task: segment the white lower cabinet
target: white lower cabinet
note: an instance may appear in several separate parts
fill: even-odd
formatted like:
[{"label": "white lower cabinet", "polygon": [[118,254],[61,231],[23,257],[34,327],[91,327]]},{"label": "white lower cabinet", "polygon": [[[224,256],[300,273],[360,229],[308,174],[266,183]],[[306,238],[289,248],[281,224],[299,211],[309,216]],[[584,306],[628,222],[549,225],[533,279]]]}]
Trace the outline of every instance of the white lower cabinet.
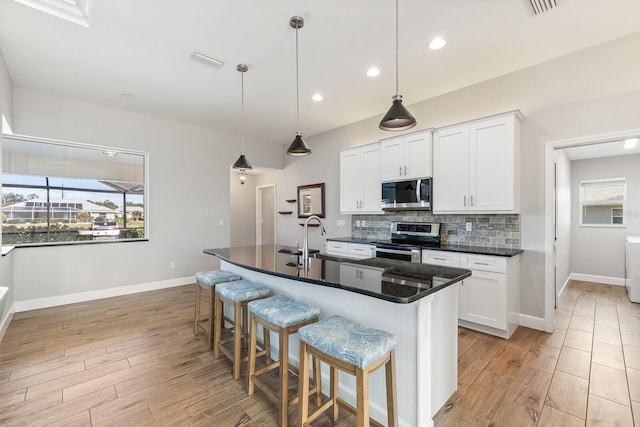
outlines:
[{"label": "white lower cabinet", "polygon": [[423,263],[468,269],[472,271],[472,276],[462,281],[459,293],[459,325],[476,330],[505,338],[509,338],[518,326],[520,309],[519,298],[519,255],[512,257],[507,257],[480,255],[432,250],[423,250],[422,257]]},{"label": "white lower cabinet", "polygon": [[326,253],[329,255],[357,259],[364,259],[374,257],[375,246],[367,244],[355,243],[339,241],[326,240]]},{"label": "white lower cabinet", "polygon": [[384,269],[353,264],[345,263],[344,262],[340,264],[340,279],[342,284],[377,293],[381,293],[382,291],[381,279]]}]

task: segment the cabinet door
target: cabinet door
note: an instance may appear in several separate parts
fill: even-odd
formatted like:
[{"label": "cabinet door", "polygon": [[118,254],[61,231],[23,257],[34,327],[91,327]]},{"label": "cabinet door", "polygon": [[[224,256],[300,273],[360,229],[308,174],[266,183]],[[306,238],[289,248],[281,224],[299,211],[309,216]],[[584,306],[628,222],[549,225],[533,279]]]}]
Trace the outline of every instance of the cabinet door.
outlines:
[{"label": "cabinet door", "polygon": [[351,150],[345,150],[340,153],[340,211],[343,213],[357,213],[362,199],[362,183],[363,170],[361,152],[358,148]]},{"label": "cabinet door", "polygon": [[405,136],[404,144],[404,163],[407,168],[405,177],[409,179],[427,177],[432,177],[432,136],[431,132],[424,132]]},{"label": "cabinet door", "polygon": [[502,330],[507,329],[506,314],[507,316],[506,299],[506,274],[479,271],[473,270],[471,277],[464,279],[460,288],[459,298],[460,319]]},{"label": "cabinet door", "polygon": [[382,180],[392,180],[404,177],[404,137],[399,137],[397,138],[389,139],[381,142],[382,158]]},{"label": "cabinet door", "polygon": [[514,126],[512,117],[504,117],[470,124],[470,209],[480,211],[514,211]]},{"label": "cabinet door", "polygon": [[362,192],[360,210],[364,213],[382,213],[381,204],[381,151],[380,147],[376,145],[362,148]]},{"label": "cabinet door", "polygon": [[468,193],[469,179],[469,140],[468,125],[437,131],[434,139],[433,162],[433,212],[444,211],[468,211],[469,199]]}]

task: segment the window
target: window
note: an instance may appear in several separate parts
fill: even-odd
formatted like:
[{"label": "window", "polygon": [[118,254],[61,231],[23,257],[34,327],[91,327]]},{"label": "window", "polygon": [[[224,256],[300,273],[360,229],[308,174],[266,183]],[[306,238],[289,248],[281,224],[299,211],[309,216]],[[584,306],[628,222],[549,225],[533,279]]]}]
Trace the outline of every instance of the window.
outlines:
[{"label": "window", "polygon": [[581,210],[580,221],[581,226],[618,227],[624,226],[626,222],[624,214],[625,210],[626,188],[626,178],[610,178],[608,179],[580,180],[580,204]]},{"label": "window", "polygon": [[146,208],[145,177],[146,154],[127,150],[116,150],[110,148],[5,135],[2,144],[3,153],[2,198],[2,244],[7,245],[34,245],[75,242],[112,241],[121,241],[146,238],[145,220],[147,216]]}]

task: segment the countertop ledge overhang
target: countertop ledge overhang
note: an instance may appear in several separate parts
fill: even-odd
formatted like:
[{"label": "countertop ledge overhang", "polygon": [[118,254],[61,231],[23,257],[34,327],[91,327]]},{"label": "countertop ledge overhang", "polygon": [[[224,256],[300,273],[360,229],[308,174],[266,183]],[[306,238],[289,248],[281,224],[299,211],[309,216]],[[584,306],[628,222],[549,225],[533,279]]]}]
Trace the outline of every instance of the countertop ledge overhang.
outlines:
[{"label": "countertop ledge overhang", "polygon": [[[443,244],[441,247],[423,247],[423,249],[444,251],[466,253],[481,255],[499,256],[506,257],[512,257],[523,253],[523,249],[517,248],[489,247],[466,245]],[[334,237],[325,239],[328,241],[337,241],[350,243],[367,244],[383,243],[390,244],[391,240],[365,238],[347,237],[332,238]]]},{"label": "countertop ledge overhang", "polygon": [[1,252],[1,256],[5,256],[9,254],[14,248],[15,250],[15,246],[3,246],[0,248],[2,248]]},{"label": "countertop ledge overhang", "polygon": [[[346,261],[333,257],[318,258],[310,257],[308,269],[299,267],[299,256],[295,247],[276,245],[263,245],[242,247],[203,249],[204,254],[213,255],[232,264],[266,274],[328,287],[338,288],[353,292],[396,303],[405,304],[414,302],[471,276],[471,270],[379,258]],[[368,274],[351,274],[358,269]]]}]

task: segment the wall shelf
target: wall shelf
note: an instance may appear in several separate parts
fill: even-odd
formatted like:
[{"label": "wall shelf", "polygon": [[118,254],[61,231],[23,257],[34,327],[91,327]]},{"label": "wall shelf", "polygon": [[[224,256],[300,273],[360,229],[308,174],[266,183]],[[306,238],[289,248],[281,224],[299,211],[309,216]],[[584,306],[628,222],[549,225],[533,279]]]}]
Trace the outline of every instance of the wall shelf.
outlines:
[{"label": "wall shelf", "polygon": [[[308,224],[308,227],[319,227],[319,224],[315,223],[313,224]],[[299,225],[304,227],[304,223],[300,223]]]},{"label": "wall shelf", "polygon": [[296,199],[289,199],[285,200],[287,203],[294,203],[298,200]]},{"label": "wall shelf", "polygon": [[293,213],[292,211],[279,211],[278,213],[282,215],[289,215]]}]

